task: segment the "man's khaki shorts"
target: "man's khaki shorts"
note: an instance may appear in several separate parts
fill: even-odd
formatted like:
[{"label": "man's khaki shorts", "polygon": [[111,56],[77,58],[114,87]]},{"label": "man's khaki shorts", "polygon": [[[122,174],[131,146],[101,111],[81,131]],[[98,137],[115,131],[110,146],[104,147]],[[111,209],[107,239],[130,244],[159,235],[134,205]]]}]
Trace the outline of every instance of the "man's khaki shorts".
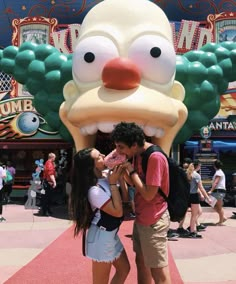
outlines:
[{"label": "man's khaki shorts", "polygon": [[164,267],[168,265],[167,237],[167,233],[169,228],[170,223],[170,219],[168,210],[163,213],[162,217],[154,224],[149,226],[145,226],[135,223],[133,229],[133,249],[136,254],[142,254],[143,256],[146,267],[153,268],[160,268]]}]

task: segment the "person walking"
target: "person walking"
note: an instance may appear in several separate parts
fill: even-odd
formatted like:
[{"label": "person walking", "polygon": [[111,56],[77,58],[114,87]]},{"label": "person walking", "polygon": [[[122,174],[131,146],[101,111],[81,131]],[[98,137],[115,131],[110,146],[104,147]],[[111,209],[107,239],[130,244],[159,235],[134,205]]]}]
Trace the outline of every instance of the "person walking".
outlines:
[{"label": "person walking", "polygon": [[6,172],[2,166],[1,162],[0,164],[0,222],[4,222],[7,220],[2,216],[3,208],[3,178],[7,177],[6,176]]},{"label": "person walking", "polygon": [[39,211],[38,215],[43,216],[47,216],[52,215],[51,204],[52,192],[56,187],[56,173],[55,166],[54,162],[57,156],[53,153],[49,153],[48,155],[48,159],[45,164],[44,166],[43,175],[43,183],[42,183],[44,191],[44,194],[41,195],[41,207]]},{"label": "person walking", "polygon": [[72,190],[71,192],[69,210],[71,218],[75,222],[74,237],[83,232],[83,251],[84,255],[92,260],[92,272],[93,284],[108,284],[112,265],[116,271],[110,283],[115,284],[124,284],[130,270],[130,265],[124,248],[117,233],[120,225],[123,219],[123,211],[121,195],[119,189],[118,183],[122,175],[123,168],[117,164],[110,172],[104,173],[105,168],[104,161],[105,155],[101,154],[97,149],[91,148],[86,148],[76,153],[74,157],[74,164],[72,178]]},{"label": "person walking", "polygon": [[227,219],[224,214],[223,204],[223,200],[225,196],[226,192],[226,182],[225,175],[222,169],[223,164],[220,160],[216,160],[214,163],[215,173],[212,179],[212,184],[211,189],[207,192],[218,200],[217,201],[214,207],[214,210],[217,212],[219,216],[219,221],[215,224],[218,225],[223,225],[223,224]]},{"label": "person walking", "polygon": [[[180,237],[185,237],[189,235],[189,231],[188,229],[184,229],[184,223],[186,218],[187,212],[186,213],[184,217],[179,223],[179,225],[176,231],[177,233]],[[184,170],[186,172],[189,166],[192,162],[193,161],[189,158],[185,158],[183,162],[182,167]]]},{"label": "person walking", "polygon": [[16,170],[13,166],[11,161],[9,159],[6,164],[6,172],[7,170],[11,177],[11,180],[8,181],[4,183],[4,187],[5,199],[6,203],[9,203],[11,201],[10,197],[12,190],[12,189],[14,182],[16,171]]},{"label": "person walking", "polygon": [[186,237],[197,239],[195,238],[202,238],[202,235],[201,235],[196,232],[202,229],[202,231],[205,227],[201,226],[198,220],[200,216],[202,213],[202,211],[200,203],[201,196],[203,196],[209,203],[211,202],[208,195],[203,186],[202,183],[200,174],[197,172],[201,169],[201,164],[199,160],[194,160],[189,166],[186,172],[188,177],[190,181],[190,198],[191,210],[190,225],[189,229],[190,233]]},{"label": "person walking", "polygon": [[111,134],[111,140],[115,143],[116,149],[120,154],[125,154],[128,159],[133,159],[133,163],[125,162],[122,165],[131,179],[136,191],[135,198],[134,196],[136,217],[133,228],[133,248],[136,255],[136,261],[138,284],[150,284],[153,278],[155,283],[162,284],[167,284],[171,283],[168,261],[167,238],[167,234],[170,223],[169,213],[167,209],[167,203],[164,199],[158,192],[160,187],[167,197],[169,193],[169,173],[168,162],[165,156],[160,152],[155,152],[151,154],[148,160],[146,178],[142,169],[142,155],[152,144],[146,141],[143,130],[136,123],[130,123],[122,122],[117,124]]}]

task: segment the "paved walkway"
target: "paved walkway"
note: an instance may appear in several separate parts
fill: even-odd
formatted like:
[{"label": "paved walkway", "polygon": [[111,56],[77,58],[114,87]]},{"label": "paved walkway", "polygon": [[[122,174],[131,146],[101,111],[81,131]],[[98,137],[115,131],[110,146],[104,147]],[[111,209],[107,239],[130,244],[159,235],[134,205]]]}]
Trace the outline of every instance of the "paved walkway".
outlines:
[{"label": "paved walkway", "polygon": [[[236,217],[232,213],[236,208],[225,207],[225,214],[228,219],[223,226],[215,226],[215,224],[218,220],[218,214],[209,207],[203,207],[203,213],[200,219],[203,224],[207,225],[207,229],[203,232],[199,233],[204,237],[201,239],[194,239],[178,238],[177,241],[169,241],[170,248],[180,273],[185,284],[200,283],[202,284],[207,283],[229,284],[236,283]],[[186,221],[187,227],[189,224],[189,220],[190,214],[189,212]],[[175,229],[178,224],[172,223],[171,228]]]},{"label": "paved walkway", "polygon": [[[229,284],[236,283],[236,218],[232,217],[232,211],[236,211],[236,208],[225,208],[227,219],[225,226],[213,226],[217,221],[217,215],[210,207],[204,207],[201,222],[208,226],[205,232],[202,232],[203,239],[194,239],[178,238],[168,242],[172,253],[185,284],[201,283],[202,284],[208,283]],[[12,204],[4,205],[3,212],[3,216],[8,220],[0,225],[0,284],[4,283],[8,279],[17,271],[22,267],[28,263],[59,236],[63,232],[73,224],[68,219],[66,208],[61,206],[54,208],[54,217],[38,217],[33,215],[38,210],[25,210],[23,205]],[[186,225],[188,225],[190,214],[189,212],[186,219]],[[171,228],[176,229],[177,223],[172,223]],[[122,225],[119,234],[123,234]]]}]

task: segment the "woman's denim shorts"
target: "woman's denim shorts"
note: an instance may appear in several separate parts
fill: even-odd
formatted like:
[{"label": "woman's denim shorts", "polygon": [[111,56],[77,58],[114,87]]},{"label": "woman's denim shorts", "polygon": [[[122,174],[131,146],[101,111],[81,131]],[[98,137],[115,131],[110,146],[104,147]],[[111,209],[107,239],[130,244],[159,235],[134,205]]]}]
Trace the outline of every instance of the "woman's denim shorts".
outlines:
[{"label": "woman's denim shorts", "polygon": [[223,200],[226,194],[226,190],[216,190],[214,191],[210,194],[218,200]]},{"label": "woman's denim shorts", "polygon": [[88,230],[88,232],[86,238],[86,256],[91,259],[95,261],[102,262],[112,262],[117,259],[118,259],[122,252],[124,248],[122,244],[118,235],[117,236],[118,229],[116,229],[112,231],[108,231],[101,229],[97,226],[93,224],[92,224]]}]

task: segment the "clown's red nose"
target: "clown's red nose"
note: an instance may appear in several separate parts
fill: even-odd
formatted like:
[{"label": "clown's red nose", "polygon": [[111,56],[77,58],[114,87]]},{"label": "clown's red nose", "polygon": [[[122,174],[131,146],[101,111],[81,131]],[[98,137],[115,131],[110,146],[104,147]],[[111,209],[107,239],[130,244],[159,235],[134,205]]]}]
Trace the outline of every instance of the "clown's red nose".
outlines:
[{"label": "clown's red nose", "polygon": [[115,58],[108,62],[104,67],[102,74],[102,79],[105,87],[107,88],[119,90],[126,90],[135,88],[139,86],[141,79],[141,75],[139,70],[135,64],[129,59],[125,58]]}]

